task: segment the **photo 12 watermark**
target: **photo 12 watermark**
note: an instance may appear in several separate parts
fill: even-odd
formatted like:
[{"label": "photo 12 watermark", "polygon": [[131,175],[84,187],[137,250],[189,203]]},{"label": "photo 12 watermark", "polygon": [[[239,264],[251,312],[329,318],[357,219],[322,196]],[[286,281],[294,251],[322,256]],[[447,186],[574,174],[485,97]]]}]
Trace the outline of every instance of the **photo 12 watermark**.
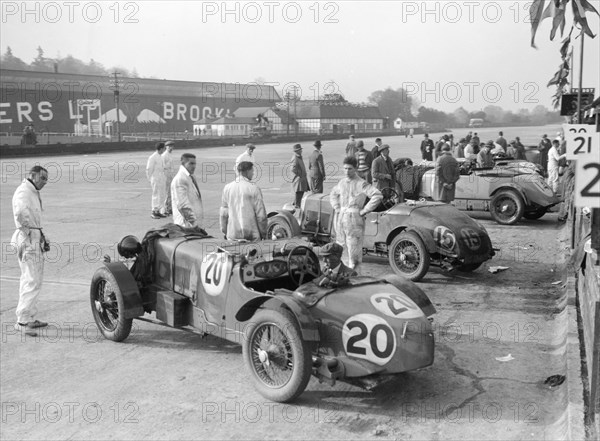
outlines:
[{"label": "photo 12 watermark", "polygon": [[102,23],[113,23],[136,24],[140,22],[139,18],[140,6],[144,2],[120,1],[105,2],[81,1],[43,1],[31,1],[27,2],[3,1],[0,5],[3,24],[10,23],[38,23],[60,24],[87,23],[91,24]]}]

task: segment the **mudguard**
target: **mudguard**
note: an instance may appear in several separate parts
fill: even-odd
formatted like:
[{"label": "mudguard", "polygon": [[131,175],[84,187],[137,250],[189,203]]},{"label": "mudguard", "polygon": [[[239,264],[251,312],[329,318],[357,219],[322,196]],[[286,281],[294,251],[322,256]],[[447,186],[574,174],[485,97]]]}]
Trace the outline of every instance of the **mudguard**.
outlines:
[{"label": "mudguard", "polygon": [[319,341],[320,339],[318,328],[313,318],[305,306],[296,301],[292,297],[282,296],[260,296],[252,299],[243,305],[237,313],[235,318],[240,322],[244,322],[252,318],[252,317],[260,307],[268,307],[272,309],[283,306],[291,311],[300,325],[302,336],[305,341]]},{"label": "mudguard", "polygon": [[427,249],[430,253],[435,253],[437,249],[431,231],[414,225],[410,225],[403,230],[408,232],[411,231],[419,235],[425,245]]},{"label": "mudguard", "polygon": [[387,274],[382,277],[385,281],[395,286],[399,290],[408,296],[422,310],[426,317],[429,317],[437,312],[434,306],[428,297],[415,283],[394,274]]},{"label": "mudguard", "polygon": [[529,202],[528,199],[523,191],[518,185],[510,183],[507,183],[493,190],[490,195],[490,200],[495,196],[498,192],[506,189],[510,189],[516,191],[523,199],[525,206],[529,206]]},{"label": "mudguard", "polygon": [[122,316],[128,319],[138,317],[144,315],[144,310],[141,295],[139,291],[137,283],[130,271],[122,262],[108,262],[103,265],[109,270],[115,279],[122,294],[124,305],[123,311],[120,311]]},{"label": "mudguard", "polygon": [[280,215],[285,217],[289,224],[293,234],[292,237],[296,237],[301,235],[301,229],[299,223],[291,212],[285,210],[281,210],[276,212],[272,212],[268,214],[268,218],[271,218],[277,215]]}]

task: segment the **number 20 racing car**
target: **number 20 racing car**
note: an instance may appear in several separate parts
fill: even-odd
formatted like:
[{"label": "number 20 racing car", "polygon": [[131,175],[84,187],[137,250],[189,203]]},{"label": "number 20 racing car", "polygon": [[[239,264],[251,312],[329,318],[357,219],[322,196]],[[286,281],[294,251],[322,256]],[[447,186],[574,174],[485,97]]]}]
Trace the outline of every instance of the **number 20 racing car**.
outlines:
[{"label": "number 20 racing car", "polygon": [[351,277],[344,286],[330,287],[316,283],[321,276],[320,263],[310,244],[300,240],[270,240],[253,243],[222,241],[170,224],[162,228],[149,231],[140,245],[134,236],[123,237],[117,248],[124,260],[112,261],[108,258],[93,276],[90,292],[91,307],[98,329],[108,340],[123,341],[130,334],[133,318],[215,336],[243,345],[243,357],[257,391],[268,399],[280,402],[292,401],[306,389],[311,374],[332,385],[339,380],[369,389],[403,372],[432,365],[434,357],[434,340],[431,323],[435,309],[424,292],[412,282],[393,275],[383,278]]}]

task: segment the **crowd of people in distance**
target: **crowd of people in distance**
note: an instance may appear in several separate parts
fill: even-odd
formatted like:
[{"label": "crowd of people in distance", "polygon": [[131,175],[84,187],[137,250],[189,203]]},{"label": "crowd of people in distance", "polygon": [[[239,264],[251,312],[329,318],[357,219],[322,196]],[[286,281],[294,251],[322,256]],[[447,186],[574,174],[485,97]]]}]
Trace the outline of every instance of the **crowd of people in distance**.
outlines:
[{"label": "crowd of people in distance", "polygon": [[[553,190],[557,191],[561,166],[565,166],[566,148],[564,137],[560,134],[552,141],[544,134],[537,148],[525,148],[518,137],[508,143],[501,132],[496,140],[482,143],[477,133],[469,133],[455,144],[453,134],[443,134],[435,144],[426,133],[420,147],[422,163],[415,166],[409,158],[390,159],[390,146],[377,137],[371,150],[366,149],[363,141],[352,135],[347,143],[343,160],[343,176],[332,189],[329,200],[334,211],[334,226],[336,233],[336,242],[323,248],[322,254],[325,258],[325,271],[317,283],[339,286],[350,276],[359,274],[362,260],[365,216],[376,209],[384,198],[395,192],[399,202],[408,199],[418,199],[421,179],[426,170],[435,168],[437,186],[432,195],[434,200],[450,203],[454,198],[455,185],[460,177],[458,158],[464,158],[480,168],[494,167],[494,158],[511,158],[540,164]],[[36,328],[46,327],[48,323],[36,319],[37,304],[43,277],[43,260],[35,256],[49,250],[49,242],[42,229],[42,208],[40,192],[48,181],[48,170],[35,165],[13,195],[12,205],[16,229],[10,242],[16,247],[21,271],[20,298],[16,311],[17,319],[15,328],[29,335],[36,335]],[[206,235],[201,190],[195,177],[196,157],[193,153],[182,153],[178,162],[173,153],[174,141],[156,143],[155,151],[147,160],[146,175],[152,188],[151,207],[151,218],[161,219],[172,215],[174,225]],[[254,144],[247,144],[245,151],[236,158],[234,167],[236,178],[223,188],[219,212],[220,228],[226,240],[253,241],[273,239],[267,236],[267,215],[261,189],[253,179],[255,162]],[[294,144],[290,161],[292,175],[291,188],[294,207],[299,208],[305,192],[323,193],[323,184],[326,177],[321,140],[316,140],[308,161],[308,171],[305,165],[300,144]],[[24,134],[30,144],[33,131],[32,125]],[[347,266],[341,262],[342,249],[347,251]]]}]

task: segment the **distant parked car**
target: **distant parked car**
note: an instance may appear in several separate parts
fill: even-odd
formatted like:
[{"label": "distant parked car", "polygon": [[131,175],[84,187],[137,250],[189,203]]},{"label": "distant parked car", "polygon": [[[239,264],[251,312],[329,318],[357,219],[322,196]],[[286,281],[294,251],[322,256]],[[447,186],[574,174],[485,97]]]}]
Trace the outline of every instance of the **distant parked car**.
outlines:
[{"label": "distant parked car", "polygon": [[[560,199],[547,184],[541,173],[539,166],[525,161],[508,160],[504,159],[497,162],[493,168],[471,168],[466,160],[461,159],[461,176],[456,185],[456,190],[454,206],[460,210],[471,211],[488,211],[497,223],[505,225],[511,225],[520,221],[523,217],[530,220],[539,219],[553,206],[559,203]],[[432,198],[436,178],[434,170],[428,170],[423,176],[421,181],[420,196],[426,198]]]}]

